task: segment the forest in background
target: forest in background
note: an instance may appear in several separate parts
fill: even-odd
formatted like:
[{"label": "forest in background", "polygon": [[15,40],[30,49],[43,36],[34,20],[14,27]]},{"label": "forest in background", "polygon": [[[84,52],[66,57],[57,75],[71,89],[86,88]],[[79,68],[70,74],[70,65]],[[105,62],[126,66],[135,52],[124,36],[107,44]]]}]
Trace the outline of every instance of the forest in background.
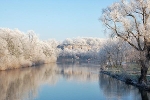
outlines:
[{"label": "forest in background", "polygon": [[17,68],[33,66],[41,64],[49,63],[58,61],[56,60],[59,59],[66,59],[66,61],[72,61],[81,60],[90,62],[91,61],[95,61],[99,63],[100,65],[115,66],[122,65],[123,62],[134,62],[138,61],[139,56],[136,50],[134,49],[128,44],[117,38],[106,39],[87,37],[82,37],[74,38],[72,39],[68,38],[61,42],[59,42],[55,40],[51,40],[43,41],[39,39],[37,35],[33,31],[29,31],[26,33],[22,32],[17,29],[11,30],[13,29],[5,28],[0,28],[0,70],[3,70]]}]

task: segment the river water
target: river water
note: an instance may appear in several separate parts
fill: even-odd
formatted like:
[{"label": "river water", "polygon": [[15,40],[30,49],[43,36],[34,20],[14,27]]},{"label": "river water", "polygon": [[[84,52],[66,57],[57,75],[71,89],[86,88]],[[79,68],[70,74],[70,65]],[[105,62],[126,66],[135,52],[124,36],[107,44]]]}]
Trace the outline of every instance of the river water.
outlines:
[{"label": "river water", "polygon": [[1,71],[0,74],[0,100],[149,100],[150,96],[149,92],[142,91],[132,86],[124,84],[123,82],[117,80],[105,75],[99,73],[99,68],[100,66],[95,64],[81,63],[59,63],[57,64],[51,64],[35,67],[26,68],[11,70],[5,71]]}]

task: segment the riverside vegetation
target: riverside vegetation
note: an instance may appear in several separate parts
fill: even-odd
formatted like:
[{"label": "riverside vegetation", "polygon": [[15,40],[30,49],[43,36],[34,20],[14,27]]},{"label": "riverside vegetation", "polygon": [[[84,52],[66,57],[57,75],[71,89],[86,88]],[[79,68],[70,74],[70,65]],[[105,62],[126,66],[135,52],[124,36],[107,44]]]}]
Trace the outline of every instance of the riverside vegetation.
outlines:
[{"label": "riverside vegetation", "polygon": [[39,39],[36,34],[32,31],[25,33],[22,32],[17,29],[13,30],[6,28],[0,28],[0,70],[12,69],[14,68],[27,67],[36,65],[44,63],[55,62],[56,62],[57,56],[56,57],[57,52],[56,47],[57,47],[57,43],[55,40],[41,41]]}]

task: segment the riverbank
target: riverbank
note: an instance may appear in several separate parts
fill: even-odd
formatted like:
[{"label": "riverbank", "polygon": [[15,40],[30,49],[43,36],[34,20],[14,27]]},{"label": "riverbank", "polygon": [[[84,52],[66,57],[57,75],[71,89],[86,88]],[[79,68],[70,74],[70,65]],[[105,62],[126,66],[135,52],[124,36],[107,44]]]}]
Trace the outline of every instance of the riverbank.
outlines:
[{"label": "riverbank", "polygon": [[132,85],[142,90],[149,91],[150,93],[150,85],[149,84],[147,85],[143,83],[144,84],[139,84],[138,81],[131,77],[126,75],[116,73],[110,72],[112,71],[107,71],[101,70],[100,73],[104,74],[116,79],[126,83],[127,84]]}]

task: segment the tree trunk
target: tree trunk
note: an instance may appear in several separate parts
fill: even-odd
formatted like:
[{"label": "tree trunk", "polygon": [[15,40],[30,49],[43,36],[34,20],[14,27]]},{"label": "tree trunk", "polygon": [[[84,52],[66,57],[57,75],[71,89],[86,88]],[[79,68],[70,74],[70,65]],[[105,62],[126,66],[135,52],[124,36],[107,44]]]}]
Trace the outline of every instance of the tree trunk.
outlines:
[{"label": "tree trunk", "polygon": [[139,79],[139,83],[145,85],[147,84],[147,80],[146,75],[147,75],[148,67],[146,66],[146,62],[144,60],[140,60],[141,68],[141,75]]},{"label": "tree trunk", "polygon": [[146,77],[149,65],[150,57],[150,42],[149,42],[145,44],[147,44],[147,45],[145,53],[146,53],[145,57],[145,61],[144,59],[142,60],[140,60],[141,70],[141,75],[139,79],[139,83],[145,85],[147,84],[147,78]]},{"label": "tree trunk", "polygon": [[141,94],[141,99],[144,100],[149,100],[148,96],[146,91],[140,90],[139,91]]}]

